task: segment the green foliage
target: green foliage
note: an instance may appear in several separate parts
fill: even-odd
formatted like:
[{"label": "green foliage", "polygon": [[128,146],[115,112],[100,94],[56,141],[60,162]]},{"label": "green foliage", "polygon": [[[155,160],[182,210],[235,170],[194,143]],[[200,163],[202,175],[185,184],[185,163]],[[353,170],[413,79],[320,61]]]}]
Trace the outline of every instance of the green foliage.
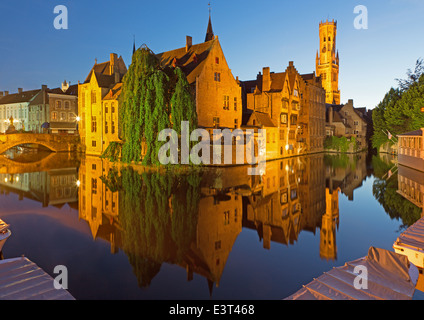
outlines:
[{"label": "green foliage", "polygon": [[352,137],[349,141],[349,139],[345,137],[341,137],[331,136],[332,137],[327,137],[324,143],[324,148],[327,149],[331,150],[335,150],[339,152],[344,153],[348,152],[349,149],[352,144],[353,146],[353,151],[357,151],[357,143],[356,138]]},{"label": "green foliage", "polygon": [[114,170],[109,172],[107,177],[101,179],[111,191],[119,192],[119,219],[122,230],[121,235],[122,247],[130,262],[137,277],[140,287],[145,287],[149,285],[154,277],[159,271],[162,263],[167,262],[176,264],[183,263],[187,253],[190,249],[190,245],[196,241],[196,233],[200,196],[200,186],[201,178],[197,172],[177,173],[170,171],[165,174],[155,173],[138,173],[133,167],[129,166],[118,171]]},{"label": "green foliage", "polygon": [[112,142],[111,142],[107,148],[101,156],[101,158],[111,160],[109,161],[115,162],[119,160],[122,150],[122,148],[123,144],[119,142],[114,141]]},{"label": "green foliage", "polygon": [[394,142],[388,138],[388,131],[394,136],[419,129],[424,126],[424,113],[421,112],[421,108],[424,107],[424,78],[422,60],[418,60],[416,67],[414,72],[408,70],[408,78],[405,80],[398,80],[400,88],[391,88],[384,98],[373,111],[373,119],[374,133],[372,139],[372,143],[373,147],[379,149],[380,146],[388,142],[392,145]]},{"label": "green foliage", "polygon": [[373,184],[373,194],[377,201],[381,204],[388,215],[393,219],[401,219],[404,227],[408,227],[415,223],[421,216],[421,212],[422,210],[403,197],[397,192],[398,188],[398,175],[394,174],[389,179],[387,174],[390,169],[392,169],[393,165],[385,162],[377,156],[373,156],[372,162],[375,174],[375,180]]},{"label": "green foliage", "polygon": [[356,168],[356,164],[357,160],[354,156],[343,153],[339,154],[325,154],[324,157],[324,162],[327,167],[336,168],[348,169],[349,168],[354,170]]},{"label": "green foliage", "polygon": [[[122,138],[124,142],[122,149],[122,160],[127,163],[138,162],[142,160],[144,165],[159,164],[158,153],[164,142],[159,142],[157,138],[160,131],[167,128],[172,128],[180,134],[181,130],[180,125],[181,121],[188,121],[191,129],[195,129],[197,125],[197,117],[195,104],[185,75],[180,68],[162,68],[157,57],[145,46],[136,51],[128,71],[124,78],[119,110],[120,122],[122,129]],[[146,155],[142,159],[141,148],[142,142],[146,142],[147,148]]]}]

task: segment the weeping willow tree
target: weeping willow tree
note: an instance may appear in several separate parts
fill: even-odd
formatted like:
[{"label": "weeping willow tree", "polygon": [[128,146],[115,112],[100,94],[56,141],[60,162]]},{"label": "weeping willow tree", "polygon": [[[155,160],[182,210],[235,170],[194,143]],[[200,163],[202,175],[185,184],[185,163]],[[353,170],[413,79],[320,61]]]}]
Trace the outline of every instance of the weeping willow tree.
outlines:
[{"label": "weeping willow tree", "polygon": [[184,174],[169,173],[165,174],[153,173],[138,173],[131,167],[125,167],[120,172],[112,171],[102,178],[103,182],[119,192],[119,219],[121,227],[122,250],[126,253],[141,287],[148,286],[159,271],[163,262],[175,264],[183,263],[186,254],[190,249],[190,245],[196,240],[196,230],[198,215],[198,206],[200,198],[200,187],[201,177],[196,173]]},{"label": "weeping willow tree", "polygon": [[[179,134],[181,133],[181,121],[188,121],[191,129],[195,129],[197,125],[197,117],[195,105],[185,74],[179,67],[170,67],[162,68],[158,59],[151,50],[144,46],[134,52],[132,63],[123,80],[123,86],[120,98],[120,107],[119,112],[123,143],[122,148],[122,160],[127,163],[138,162],[142,161],[144,165],[159,164],[158,154],[161,147],[164,143],[158,140],[158,135],[163,129],[172,128]],[[143,158],[142,154],[142,145],[143,141],[147,148]]]}]

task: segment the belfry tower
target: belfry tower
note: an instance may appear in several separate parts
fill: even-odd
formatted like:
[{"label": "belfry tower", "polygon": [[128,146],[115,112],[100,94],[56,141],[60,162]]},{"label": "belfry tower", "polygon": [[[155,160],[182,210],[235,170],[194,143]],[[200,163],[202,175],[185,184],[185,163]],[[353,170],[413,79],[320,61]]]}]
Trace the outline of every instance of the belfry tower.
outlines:
[{"label": "belfry tower", "polygon": [[321,76],[323,85],[326,92],[326,103],[331,104],[340,104],[340,92],[338,84],[339,72],[339,55],[336,51],[337,21],[328,21],[321,22],[319,26],[320,44],[320,49],[317,53],[316,58],[316,75]]}]

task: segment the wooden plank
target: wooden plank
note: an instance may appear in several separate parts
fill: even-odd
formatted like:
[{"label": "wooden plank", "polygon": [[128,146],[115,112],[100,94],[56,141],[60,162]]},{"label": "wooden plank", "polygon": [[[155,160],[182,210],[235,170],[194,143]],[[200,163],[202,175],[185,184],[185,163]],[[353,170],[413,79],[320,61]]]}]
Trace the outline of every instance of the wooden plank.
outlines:
[{"label": "wooden plank", "polygon": [[34,263],[25,257],[10,259],[0,261],[0,300],[75,300],[73,296],[65,289],[55,289],[54,284],[54,279]]}]

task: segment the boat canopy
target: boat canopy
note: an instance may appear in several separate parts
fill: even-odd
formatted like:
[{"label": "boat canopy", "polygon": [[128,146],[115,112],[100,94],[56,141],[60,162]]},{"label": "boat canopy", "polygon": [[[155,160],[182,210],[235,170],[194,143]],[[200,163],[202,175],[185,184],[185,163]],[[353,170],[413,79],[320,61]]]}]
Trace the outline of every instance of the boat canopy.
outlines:
[{"label": "boat canopy", "polygon": [[[418,269],[412,264],[408,264],[408,258],[393,252],[382,249],[371,247],[368,252],[368,256],[348,263],[341,267],[335,268],[309,283],[300,290],[284,300],[412,300],[418,278]],[[358,282],[358,276],[362,278]],[[363,281],[367,281],[365,286]]]}]

